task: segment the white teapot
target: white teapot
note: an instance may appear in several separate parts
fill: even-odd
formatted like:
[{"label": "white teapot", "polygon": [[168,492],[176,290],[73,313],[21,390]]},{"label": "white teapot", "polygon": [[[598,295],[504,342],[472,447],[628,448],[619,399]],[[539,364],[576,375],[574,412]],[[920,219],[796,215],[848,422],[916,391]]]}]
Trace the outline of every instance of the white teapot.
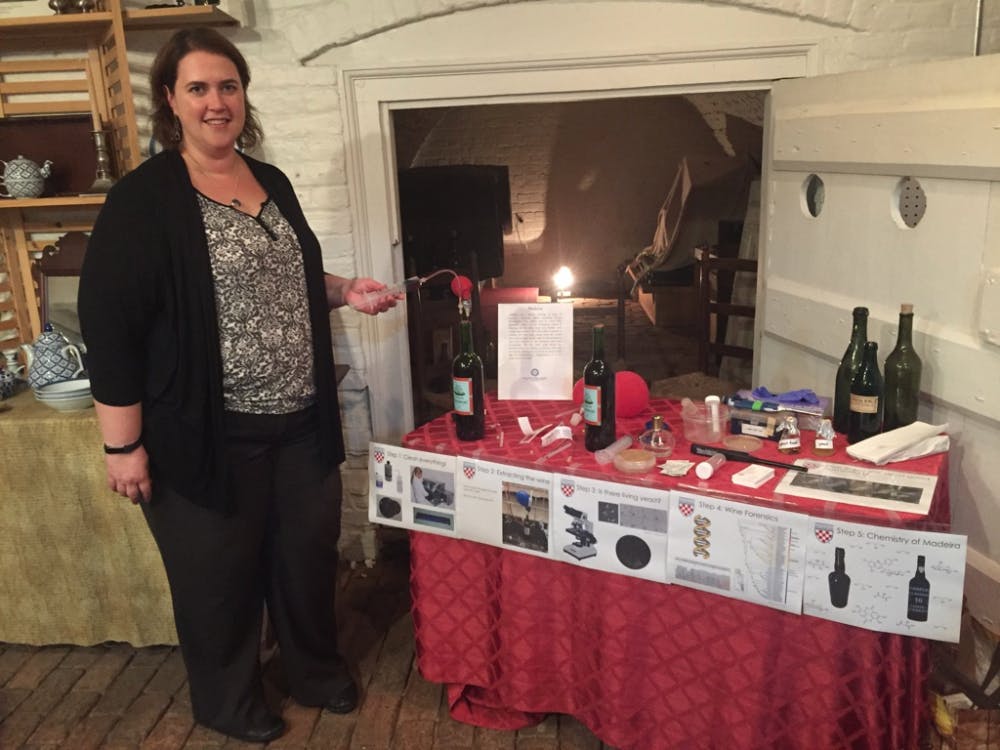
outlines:
[{"label": "white teapot", "polygon": [[5,193],[0,192],[0,197],[15,198],[34,198],[40,196],[44,190],[44,181],[51,173],[52,162],[47,160],[40,166],[33,161],[18,154],[18,158],[7,161],[0,160],[0,164],[3,168],[0,183],[9,192]]}]

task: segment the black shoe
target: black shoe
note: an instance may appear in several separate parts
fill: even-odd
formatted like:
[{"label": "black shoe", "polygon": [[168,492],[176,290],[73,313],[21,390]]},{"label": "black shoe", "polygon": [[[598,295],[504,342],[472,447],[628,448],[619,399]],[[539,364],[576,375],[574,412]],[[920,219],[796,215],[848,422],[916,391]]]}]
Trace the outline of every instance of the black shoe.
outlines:
[{"label": "black shoe", "polygon": [[356,709],[358,704],[358,691],[356,686],[352,680],[348,685],[330,699],[324,706],[325,710],[338,714],[346,714],[350,713]]},{"label": "black shoe", "polygon": [[267,714],[243,726],[230,728],[210,727],[216,731],[238,740],[255,743],[267,743],[280,737],[285,731],[286,725],[282,718],[269,714]]}]

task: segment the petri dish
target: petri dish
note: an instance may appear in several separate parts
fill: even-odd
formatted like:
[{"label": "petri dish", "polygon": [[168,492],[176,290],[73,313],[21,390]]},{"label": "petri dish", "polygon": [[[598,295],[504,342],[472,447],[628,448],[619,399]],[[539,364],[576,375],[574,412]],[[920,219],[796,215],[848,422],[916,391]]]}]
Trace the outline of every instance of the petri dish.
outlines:
[{"label": "petri dish", "polygon": [[760,449],[763,444],[761,439],[750,435],[736,434],[730,434],[725,437],[722,442],[725,447],[746,452],[750,452]]}]

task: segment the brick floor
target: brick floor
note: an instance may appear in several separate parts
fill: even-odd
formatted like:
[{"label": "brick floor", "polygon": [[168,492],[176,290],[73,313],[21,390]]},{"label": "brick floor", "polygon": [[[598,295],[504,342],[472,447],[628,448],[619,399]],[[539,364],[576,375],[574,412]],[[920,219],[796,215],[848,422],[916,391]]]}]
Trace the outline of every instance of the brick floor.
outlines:
[{"label": "brick floor", "polygon": [[[412,622],[409,615],[408,552],[404,534],[387,538],[384,556],[374,568],[343,568],[338,603],[343,642],[351,644],[364,699],[356,712],[341,716],[302,706],[282,697],[280,667],[273,658],[264,671],[269,700],[280,709],[289,728],[281,738],[263,747],[286,750],[610,750],[574,718],[554,715],[538,726],[520,731],[491,731],[462,724],[449,718],[443,687],[423,680],[415,666]],[[111,643],[91,647],[0,644],[0,750],[248,750],[263,746],[239,742],[193,723],[185,674],[178,650],[170,645],[135,649],[125,644]]]}]

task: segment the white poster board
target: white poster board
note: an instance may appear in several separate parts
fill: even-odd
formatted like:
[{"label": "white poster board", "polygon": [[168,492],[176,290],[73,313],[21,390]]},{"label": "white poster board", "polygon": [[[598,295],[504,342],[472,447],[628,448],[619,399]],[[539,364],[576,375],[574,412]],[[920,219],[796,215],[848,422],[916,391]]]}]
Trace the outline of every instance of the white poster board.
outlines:
[{"label": "white poster board", "polygon": [[457,531],[461,538],[511,549],[521,552],[549,557],[550,551],[550,538],[552,473],[544,472],[458,456],[457,461],[457,490],[461,498],[462,511]]},{"label": "white poster board", "polygon": [[573,306],[559,303],[529,304],[498,304],[498,398],[522,400],[568,400],[572,398],[573,376]]},{"label": "white poster board", "polygon": [[801,613],[805,556],[804,537],[809,517],[790,512],[702,496],[674,490],[671,494],[668,549],[668,576],[674,583],[751,602],[797,614]]},{"label": "white poster board", "polygon": [[553,484],[553,550],[555,559],[576,565],[665,583],[669,500],[669,491],[556,473]]},{"label": "white poster board", "polygon": [[807,544],[807,561],[804,608],[806,614],[882,632],[890,632],[958,643],[961,618],[967,539],[960,535],[908,530],[812,518]]},{"label": "white poster board", "polygon": [[455,474],[455,457],[372,442],[369,448],[369,520],[374,523],[456,536],[457,501]]}]

